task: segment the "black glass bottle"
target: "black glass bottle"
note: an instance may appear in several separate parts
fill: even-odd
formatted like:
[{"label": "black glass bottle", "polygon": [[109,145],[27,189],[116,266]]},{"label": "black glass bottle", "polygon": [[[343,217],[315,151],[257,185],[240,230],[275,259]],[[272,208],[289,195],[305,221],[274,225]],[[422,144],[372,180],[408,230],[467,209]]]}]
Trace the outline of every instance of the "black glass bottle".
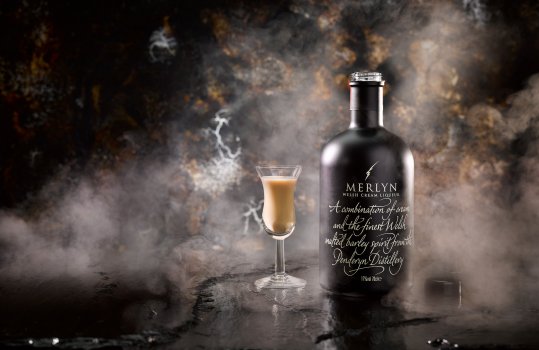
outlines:
[{"label": "black glass bottle", "polygon": [[383,82],[381,73],[371,72],[357,72],[350,75],[350,100],[351,122],[349,128],[334,137],[323,147],[321,155],[320,192],[320,231],[319,254],[320,285],[329,292],[354,296],[366,296],[386,293],[400,283],[404,283],[408,278],[409,251],[413,244],[413,203],[414,161],[410,150],[403,140],[383,127]]}]

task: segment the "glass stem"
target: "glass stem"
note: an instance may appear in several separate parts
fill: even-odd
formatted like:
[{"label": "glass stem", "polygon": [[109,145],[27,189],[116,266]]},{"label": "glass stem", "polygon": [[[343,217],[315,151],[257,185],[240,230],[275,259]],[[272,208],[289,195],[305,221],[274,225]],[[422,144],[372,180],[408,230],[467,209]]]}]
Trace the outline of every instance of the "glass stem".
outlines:
[{"label": "glass stem", "polygon": [[276,240],[276,247],[275,268],[275,275],[280,276],[284,275],[285,273],[285,267],[284,246],[284,240]]}]

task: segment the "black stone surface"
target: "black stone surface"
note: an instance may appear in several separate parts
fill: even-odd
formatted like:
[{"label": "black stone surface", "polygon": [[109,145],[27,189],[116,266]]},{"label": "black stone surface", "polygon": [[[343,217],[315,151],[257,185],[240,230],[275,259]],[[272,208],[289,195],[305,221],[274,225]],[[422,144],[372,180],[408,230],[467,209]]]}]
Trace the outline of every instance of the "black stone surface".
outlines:
[{"label": "black stone surface", "polygon": [[[474,310],[447,304],[441,309],[432,304],[428,312],[416,312],[389,305],[388,300],[362,300],[330,296],[319,288],[317,260],[315,256],[306,256],[289,262],[289,272],[308,281],[307,288],[287,290],[256,290],[252,282],[261,276],[271,272],[271,268],[255,269],[249,264],[235,268],[228,273],[203,280],[191,291],[193,298],[180,300],[171,295],[144,295],[115,286],[113,281],[96,285],[89,299],[80,296],[81,285],[63,285],[55,292],[56,282],[17,289],[17,293],[4,293],[0,303],[3,315],[1,322],[3,336],[2,347],[13,348],[44,348],[85,349],[140,348],[148,347],[168,349],[187,348],[205,349],[216,348],[239,349],[408,349],[449,348],[457,344],[459,349],[536,349],[539,345],[539,336],[535,331],[539,325],[537,310],[514,310],[502,313],[486,310]],[[30,295],[61,294],[44,304],[32,305]]]}]

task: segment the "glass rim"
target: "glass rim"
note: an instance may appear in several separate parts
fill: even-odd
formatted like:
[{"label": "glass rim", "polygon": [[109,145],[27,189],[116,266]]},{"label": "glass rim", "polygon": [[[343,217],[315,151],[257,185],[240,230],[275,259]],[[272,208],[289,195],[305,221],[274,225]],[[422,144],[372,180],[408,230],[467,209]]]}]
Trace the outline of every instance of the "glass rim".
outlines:
[{"label": "glass rim", "polygon": [[255,168],[260,178],[261,177],[275,177],[275,176],[279,177],[294,178],[298,178],[302,170],[302,165],[256,165]]},{"label": "glass rim", "polygon": [[256,168],[265,168],[263,169],[270,168],[274,169],[277,168],[289,169],[294,168],[300,168],[303,166],[299,165],[256,165]]}]

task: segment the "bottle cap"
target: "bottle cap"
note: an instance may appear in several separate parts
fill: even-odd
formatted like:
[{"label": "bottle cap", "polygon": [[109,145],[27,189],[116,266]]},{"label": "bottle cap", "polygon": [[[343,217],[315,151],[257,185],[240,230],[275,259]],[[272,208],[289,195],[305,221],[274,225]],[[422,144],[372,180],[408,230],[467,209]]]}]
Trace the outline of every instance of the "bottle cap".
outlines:
[{"label": "bottle cap", "polygon": [[383,81],[382,74],[379,72],[373,72],[364,71],[360,72],[355,72],[351,74],[349,78],[350,82],[381,82]]}]

